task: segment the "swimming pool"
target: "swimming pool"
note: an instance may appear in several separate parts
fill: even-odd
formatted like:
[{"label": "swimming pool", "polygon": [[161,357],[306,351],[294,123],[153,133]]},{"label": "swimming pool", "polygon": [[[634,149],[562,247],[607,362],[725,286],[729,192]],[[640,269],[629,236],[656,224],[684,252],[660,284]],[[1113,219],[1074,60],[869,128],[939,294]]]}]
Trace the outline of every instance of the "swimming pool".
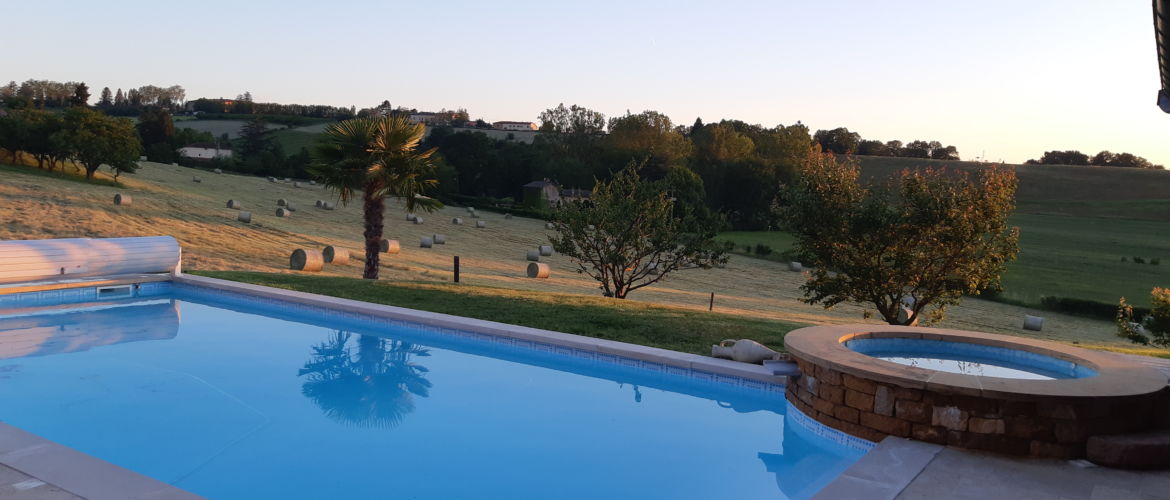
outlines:
[{"label": "swimming pool", "polygon": [[209,498],[566,498],[808,498],[865,453],[864,441],[835,438],[787,406],[780,386],[535,342],[484,335],[177,284],[145,284],[125,298],[58,292],[0,299],[0,421]]},{"label": "swimming pool", "polygon": [[1042,354],[1011,348],[941,340],[913,338],[859,338],[846,341],[844,346],[856,352],[899,364],[932,370],[971,375],[1031,380],[1049,380],[1091,377],[1097,375],[1094,370],[1086,366]]}]

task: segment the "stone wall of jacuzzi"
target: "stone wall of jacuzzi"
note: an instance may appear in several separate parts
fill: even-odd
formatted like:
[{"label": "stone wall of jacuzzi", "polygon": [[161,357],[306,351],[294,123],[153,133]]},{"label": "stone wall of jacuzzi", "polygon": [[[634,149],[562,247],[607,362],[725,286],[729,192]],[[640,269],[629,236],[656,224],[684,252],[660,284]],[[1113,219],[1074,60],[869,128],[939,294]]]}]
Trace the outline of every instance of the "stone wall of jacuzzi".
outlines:
[{"label": "stone wall of jacuzzi", "polygon": [[[787,385],[786,398],[800,411],[826,425],[864,439],[877,442],[890,435],[947,445],[1017,455],[1059,458],[1084,458],[1086,441],[1092,435],[1136,432],[1154,428],[1170,406],[1170,392],[1165,388],[1142,394],[1106,396],[991,395],[989,391],[938,384],[903,384],[882,374],[870,378],[866,372],[816,355],[804,355],[789,349],[793,359],[798,365],[802,375]],[[835,338],[840,337],[844,327],[819,327],[839,330],[828,333]]]}]

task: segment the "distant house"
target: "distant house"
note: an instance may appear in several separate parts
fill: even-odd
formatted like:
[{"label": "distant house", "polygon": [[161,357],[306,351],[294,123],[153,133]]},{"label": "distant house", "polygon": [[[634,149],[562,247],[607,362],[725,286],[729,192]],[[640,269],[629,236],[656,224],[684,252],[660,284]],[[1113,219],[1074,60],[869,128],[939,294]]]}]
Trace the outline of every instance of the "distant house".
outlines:
[{"label": "distant house", "polygon": [[492,127],[496,129],[512,131],[533,131],[538,130],[538,126],[533,122],[503,121],[499,121],[492,123]]},{"label": "distant house", "polygon": [[409,116],[409,121],[416,124],[421,123],[427,125],[432,125],[444,120],[444,116],[437,113],[427,112],[419,112],[413,113]]},{"label": "distant house", "polygon": [[185,158],[205,160],[231,158],[232,152],[229,148],[211,143],[192,143],[178,149],[179,154]]},{"label": "distant house", "polygon": [[570,188],[561,190],[560,195],[560,199],[566,202],[588,200],[591,195],[591,191],[584,189],[574,189]]},{"label": "distant house", "polygon": [[559,187],[547,179],[537,181],[533,181],[523,186],[523,205],[532,208],[543,208],[559,204],[561,199]]}]

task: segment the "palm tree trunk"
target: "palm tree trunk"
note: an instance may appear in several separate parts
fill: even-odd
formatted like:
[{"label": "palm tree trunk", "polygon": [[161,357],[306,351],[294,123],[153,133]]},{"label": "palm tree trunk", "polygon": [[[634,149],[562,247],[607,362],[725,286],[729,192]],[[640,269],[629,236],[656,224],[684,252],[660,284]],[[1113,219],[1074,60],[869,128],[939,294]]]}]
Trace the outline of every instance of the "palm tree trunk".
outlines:
[{"label": "palm tree trunk", "polygon": [[367,183],[363,192],[363,196],[365,251],[366,258],[363,279],[378,279],[379,271],[380,242],[383,236],[384,216],[384,197],[376,195],[377,187]]}]

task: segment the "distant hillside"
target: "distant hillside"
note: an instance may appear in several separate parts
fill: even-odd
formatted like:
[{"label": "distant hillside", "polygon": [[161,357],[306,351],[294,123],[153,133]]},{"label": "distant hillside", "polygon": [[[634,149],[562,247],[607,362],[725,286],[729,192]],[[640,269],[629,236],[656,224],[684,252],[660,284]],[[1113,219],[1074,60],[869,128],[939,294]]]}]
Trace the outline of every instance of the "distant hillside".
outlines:
[{"label": "distant hillside", "polygon": [[[1019,211],[1029,213],[1114,217],[1150,220],[1170,220],[1170,171],[1114,167],[1039,165],[1003,165],[1016,171],[1019,182],[1017,201]],[[869,179],[887,177],[905,168],[917,169],[931,167],[971,171],[986,168],[989,164],[975,162],[886,157],[856,156],[862,168],[862,178]]]}]

